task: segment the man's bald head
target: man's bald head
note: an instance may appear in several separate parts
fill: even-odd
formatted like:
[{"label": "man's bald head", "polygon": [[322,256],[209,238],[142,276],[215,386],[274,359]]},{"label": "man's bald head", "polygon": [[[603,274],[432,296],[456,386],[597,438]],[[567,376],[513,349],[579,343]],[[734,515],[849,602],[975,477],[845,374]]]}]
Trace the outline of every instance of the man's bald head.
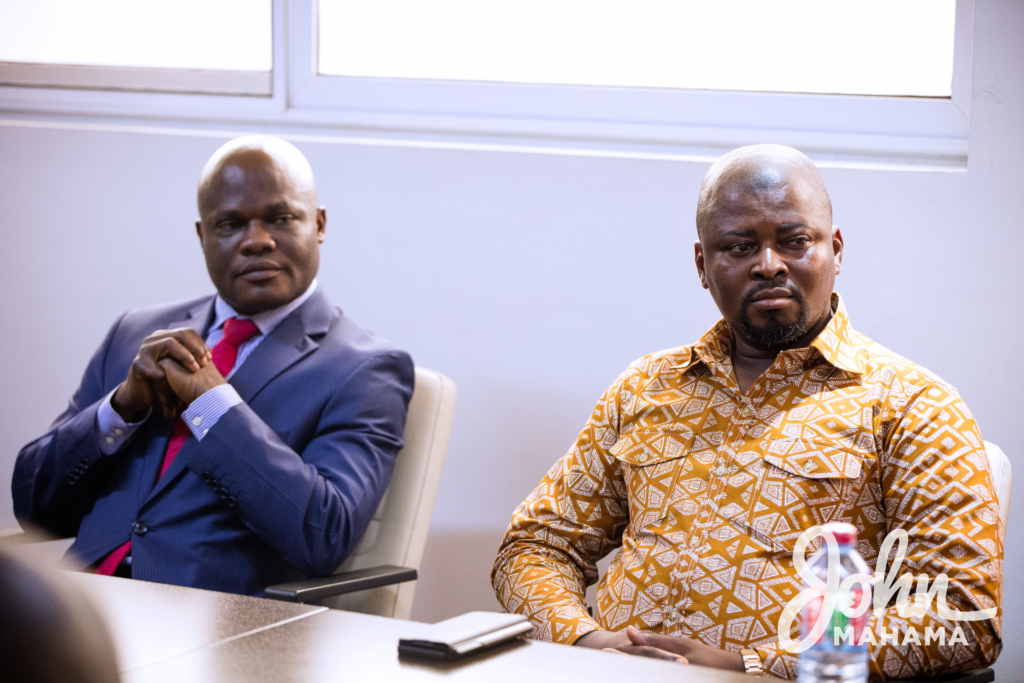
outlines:
[{"label": "man's bald head", "polygon": [[325,239],[326,211],[317,205],[317,191],[311,167],[300,151],[282,139],[259,135],[235,139],[220,147],[208,161],[201,175],[198,193],[200,219],[196,225],[210,276],[222,298],[239,313],[251,315],[285,305],[306,291],[316,276],[319,264],[319,244]]},{"label": "man's bald head", "polygon": [[210,157],[202,171],[198,188],[198,202],[200,215],[204,215],[204,209],[208,209],[214,194],[223,189],[225,182],[237,181],[244,177],[247,170],[262,167],[272,169],[277,181],[291,186],[312,209],[317,206],[317,191],[312,168],[303,154],[293,145],[279,138],[265,135],[250,135],[234,139],[224,144]]},{"label": "man's bald head", "polygon": [[832,223],[831,201],[815,165],[798,150],[778,145],[758,145],[736,149],[720,158],[707,173],[698,198],[697,220],[699,240],[695,245],[695,263],[703,286],[708,289],[738,341],[756,354],[774,355],[779,349],[805,346],[824,328],[831,316],[831,293],[842,262],[843,237]]},{"label": "man's bald head", "polygon": [[758,195],[770,193],[783,189],[788,185],[799,185],[801,191],[821,211],[826,212],[828,224],[832,222],[832,210],[830,198],[816,166],[805,154],[791,147],[773,144],[762,144],[741,147],[731,151],[716,161],[705,175],[699,194],[696,221],[699,238],[703,239],[705,228],[712,223],[718,211],[732,211],[741,195]]}]

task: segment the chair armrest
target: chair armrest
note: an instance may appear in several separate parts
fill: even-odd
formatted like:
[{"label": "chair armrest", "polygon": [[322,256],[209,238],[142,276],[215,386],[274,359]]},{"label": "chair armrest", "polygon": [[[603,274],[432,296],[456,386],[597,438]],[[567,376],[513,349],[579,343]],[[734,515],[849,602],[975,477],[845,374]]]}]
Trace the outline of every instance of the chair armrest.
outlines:
[{"label": "chair armrest", "polygon": [[281,601],[304,603],[328,597],[360,591],[383,586],[417,580],[417,573],[415,569],[392,566],[381,566],[340,573],[327,577],[270,586],[265,589],[263,597]]}]

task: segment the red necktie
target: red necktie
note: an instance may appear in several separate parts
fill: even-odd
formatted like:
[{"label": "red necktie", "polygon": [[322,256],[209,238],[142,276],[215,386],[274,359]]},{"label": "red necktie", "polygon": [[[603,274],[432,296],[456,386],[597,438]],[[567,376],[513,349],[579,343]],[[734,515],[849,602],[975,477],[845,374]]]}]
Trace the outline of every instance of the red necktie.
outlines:
[{"label": "red necktie", "polygon": [[[231,318],[225,321],[223,337],[212,350],[212,361],[221,375],[226,377],[234,367],[240,345],[260,333],[258,327],[251,320]],[[180,416],[175,422],[168,441],[160,473],[161,478],[188,439],[193,436],[191,430]],[[94,573],[109,576],[113,574],[124,557],[131,551],[131,540],[108,555]]]}]

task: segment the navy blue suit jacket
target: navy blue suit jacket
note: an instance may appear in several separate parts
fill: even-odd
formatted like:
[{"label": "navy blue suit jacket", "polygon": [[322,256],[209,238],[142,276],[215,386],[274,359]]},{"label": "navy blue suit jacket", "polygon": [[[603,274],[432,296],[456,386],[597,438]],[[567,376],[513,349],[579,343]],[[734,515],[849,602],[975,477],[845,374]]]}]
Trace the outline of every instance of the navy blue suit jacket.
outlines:
[{"label": "navy blue suit jacket", "polygon": [[90,362],[68,408],[45,435],[21,449],[16,463],[12,486],[16,517],[60,536],[77,536],[70,552],[92,565],[128,540],[132,540],[132,574],[136,579],[259,596],[266,586],[304,576],[324,576],[333,572],[361,538],[390,480],[396,454],[400,451],[408,403],[413,390],[414,368],[409,355],[388,345],[342,314],[319,289],[264,339],[229,380],[245,402],[230,409],[200,441],[190,437],[162,478],[156,479],[173,422],[155,411],[119,452],[106,457],[99,452],[95,429],[97,409],[103,398],[123,381],[143,339],[157,329],[192,327],[204,338],[213,318],[213,297],[128,312],[117,321]]}]

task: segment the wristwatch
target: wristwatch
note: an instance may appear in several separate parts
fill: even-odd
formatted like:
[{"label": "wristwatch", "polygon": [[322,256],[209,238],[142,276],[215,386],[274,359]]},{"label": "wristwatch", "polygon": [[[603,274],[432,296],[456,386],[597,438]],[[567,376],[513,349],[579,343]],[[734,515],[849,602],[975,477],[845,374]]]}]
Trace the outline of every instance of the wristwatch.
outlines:
[{"label": "wristwatch", "polygon": [[756,650],[750,649],[744,649],[740,651],[742,657],[745,671],[748,675],[761,676],[763,673],[762,663],[759,655]]}]

